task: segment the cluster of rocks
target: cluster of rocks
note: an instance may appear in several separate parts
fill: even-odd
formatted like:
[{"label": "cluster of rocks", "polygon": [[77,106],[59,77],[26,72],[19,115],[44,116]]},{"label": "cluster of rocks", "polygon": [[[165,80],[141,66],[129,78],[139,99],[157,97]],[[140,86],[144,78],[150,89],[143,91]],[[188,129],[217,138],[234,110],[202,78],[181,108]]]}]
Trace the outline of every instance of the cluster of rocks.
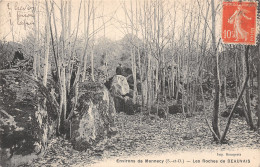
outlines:
[{"label": "cluster of rocks", "polygon": [[126,77],[125,77],[121,75],[115,75],[112,80],[110,90],[111,94],[114,99],[115,107],[117,112],[124,112],[127,114],[131,115],[135,113],[136,106],[134,105],[132,97],[133,97],[133,90],[131,90],[127,81]]},{"label": "cluster of rocks", "polygon": [[[0,76],[0,160],[0,166],[16,166],[27,163],[41,156],[45,152],[51,138],[56,135],[58,122],[59,123],[57,111],[53,111],[52,103],[47,100],[41,91],[37,82],[31,78],[27,78],[23,75],[16,73],[2,73]],[[138,106],[133,103],[133,91],[129,85],[128,78],[132,76],[129,69],[126,76],[116,75],[108,80],[105,85],[100,82],[85,81],[79,84],[79,92],[74,114],[69,120],[63,122],[62,128],[69,138],[74,148],[81,151],[86,150],[105,138],[110,137],[117,132],[114,123],[116,112],[124,112],[131,115],[138,111]],[[176,112],[180,112],[179,110],[169,108],[169,113]],[[165,114],[165,111],[160,108],[159,113]],[[157,107],[152,109],[156,111]]]},{"label": "cluster of rocks", "polygon": [[[109,89],[114,100],[115,106],[117,112],[124,112],[129,115],[131,115],[139,111],[139,105],[133,103],[133,98],[132,100],[133,95],[133,91],[129,85],[131,85],[130,84],[126,77],[122,75],[115,75],[114,77],[110,78],[110,80],[105,83],[106,87]],[[161,104],[158,108],[157,106],[152,106],[151,109],[150,113],[153,114],[157,114],[161,118],[166,118],[167,113],[172,114],[182,113],[182,108],[181,104],[173,104],[166,107],[167,109],[162,105]]]},{"label": "cluster of rocks", "polygon": [[[16,166],[27,163],[35,159],[44,154],[51,138],[56,135],[57,124],[58,120],[58,115],[52,110],[51,106],[41,93],[35,81],[26,78],[19,74],[9,74],[0,74],[0,166]],[[64,121],[64,125],[65,133],[69,134],[70,140],[73,146],[77,150],[85,150],[107,137],[110,137],[116,133],[116,129],[114,126],[114,120],[116,112],[114,101],[110,93],[104,85],[100,83],[87,81],[79,84],[79,96],[75,111],[75,113],[68,122]]]},{"label": "cluster of rocks", "polygon": [[[104,83],[107,88],[110,92],[114,100],[115,106],[117,112],[123,112],[129,115],[133,115],[135,113],[139,111],[139,105],[133,103],[133,95],[134,83],[132,71],[131,69],[126,67],[122,67],[120,64],[116,69],[116,75],[110,78]],[[138,74],[137,75],[137,90],[139,94],[141,91],[141,85],[139,82],[140,78]]]}]

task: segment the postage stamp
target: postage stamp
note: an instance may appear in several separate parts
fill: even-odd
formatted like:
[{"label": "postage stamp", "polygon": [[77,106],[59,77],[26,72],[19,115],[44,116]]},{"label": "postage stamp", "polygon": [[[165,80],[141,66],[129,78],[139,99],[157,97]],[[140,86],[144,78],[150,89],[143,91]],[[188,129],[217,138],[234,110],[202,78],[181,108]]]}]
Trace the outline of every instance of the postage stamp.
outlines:
[{"label": "postage stamp", "polygon": [[223,43],[230,44],[238,44],[255,45],[256,43],[256,19],[257,3],[255,2],[223,2],[223,6],[222,25],[222,39]]}]

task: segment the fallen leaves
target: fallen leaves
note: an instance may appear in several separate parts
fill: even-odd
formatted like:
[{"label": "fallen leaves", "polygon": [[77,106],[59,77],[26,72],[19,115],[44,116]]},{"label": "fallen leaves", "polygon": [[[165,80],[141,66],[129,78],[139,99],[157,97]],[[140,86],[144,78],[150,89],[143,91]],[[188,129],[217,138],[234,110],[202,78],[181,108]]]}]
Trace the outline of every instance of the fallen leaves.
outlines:
[{"label": "fallen leaves", "polygon": [[[170,115],[168,119],[162,119],[152,120],[148,118],[139,119],[142,117],[147,117],[140,114],[132,115],[127,115],[123,113],[118,113],[115,120],[118,132],[114,137],[105,140],[99,143],[91,149],[81,152],[74,150],[69,142],[61,138],[54,138],[49,145],[49,148],[44,157],[34,161],[30,166],[69,166],[73,165],[78,166],[86,166],[114,157],[122,157],[144,155],[148,155],[166,152],[175,152],[201,150],[227,150],[239,148],[250,148],[255,149],[260,147],[260,136],[255,132],[251,131],[246,123],[243,119],[236,118],[232,121],[229,132],[227,136],[228,144],[218,145],[213,140],[212,135],[207,126],[204,119],[206,114],[210,119],[211,112],[210,111],[195,113],[194,117],[184,119],[181,113]],[[220,122],[220,127],[224,126],[227,120],[221,117]]]}]

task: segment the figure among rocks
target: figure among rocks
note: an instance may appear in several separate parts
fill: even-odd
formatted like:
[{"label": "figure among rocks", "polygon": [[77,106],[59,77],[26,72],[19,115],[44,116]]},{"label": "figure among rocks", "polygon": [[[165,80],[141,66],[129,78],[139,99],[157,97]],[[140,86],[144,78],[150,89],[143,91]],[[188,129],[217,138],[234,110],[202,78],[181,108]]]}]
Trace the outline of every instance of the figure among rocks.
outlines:
[{"label": "figure among rocks", "polygon": [[23,54],[21,50],[23,49],[19,48],[18,47],[18,51],[15,52],[14,57],[11,63],[12,66],[18,63],[19,61],[24,60],[24,58]]},{"label": "figure among rocks", "polygon": [[120,62],[118,66],[116,69],[116,75],[123,75],[123,71],[122,64]]}]

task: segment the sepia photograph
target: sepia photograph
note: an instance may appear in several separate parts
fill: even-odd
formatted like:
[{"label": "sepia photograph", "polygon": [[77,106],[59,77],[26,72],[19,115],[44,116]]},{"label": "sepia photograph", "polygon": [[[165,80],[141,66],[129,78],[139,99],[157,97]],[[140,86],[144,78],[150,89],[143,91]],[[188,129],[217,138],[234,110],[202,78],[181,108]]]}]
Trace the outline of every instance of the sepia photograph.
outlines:
[{"label": "sepia photograph", "polygon": [[260,7],[259,0],[0,0],[0,167],[208,167],[260,167]]}]

